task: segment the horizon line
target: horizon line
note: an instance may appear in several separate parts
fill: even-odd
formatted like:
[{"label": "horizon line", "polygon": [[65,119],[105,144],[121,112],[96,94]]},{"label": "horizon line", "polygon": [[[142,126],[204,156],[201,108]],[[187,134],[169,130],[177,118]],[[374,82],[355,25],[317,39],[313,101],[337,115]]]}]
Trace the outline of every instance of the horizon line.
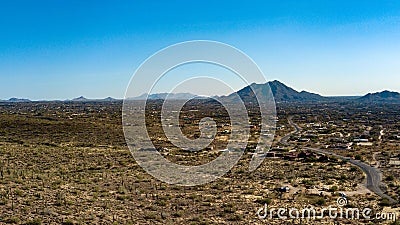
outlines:
[{"label": "horizon line", "polygon": [[[126,98],[124,97],[121,98],[112,96],[100,97],[86,97],[83,95],[78,95],[80,96],[61,99],[63,98],[49,98],[35,99],[27,97],[22,97],[16,96],[5,98],[0,98],[0,101],[8,101],[13,99],[22,100],[27,100],[35,102],[46,101],[74,101],[75,99],[84,98],[88,100],[104,100],[108,98],[111,98],[117,100],[123,100]],[[317,94],[323,97],[362,97],[366,95],[371,94],[378,93],[386,91],[400,93],[400,91],[396,91],[387,89],[379,89],[381,90],[373,91],[369,91],[368,93],[362,94],[348,95],[350,94],[325,95],[310,91],[307,90],[310,93]],[[211,97],[216,96],[218,97],[227,96],[232,93],[230,93],[225,95],[224,94],[218,95],[213,95],[209,96],[205,95],[199,95],[188,92],[160,92],[156,93],[143,93],[139,95],[132,97],[128,97],[131,98],[137,98],[146,94],[148,95],[165,94],[190,94],[201,97]],[[306,91],[306,90],[301,90],[300,91],[288,86],[284,83],[276,79],[272,80],[265,83],[255,83],[255,82],[241,88],[236,91],[237,92],[248,86],[249,86],[253,84],[264,84],[272,82],[278,82],[298,92]]]}]

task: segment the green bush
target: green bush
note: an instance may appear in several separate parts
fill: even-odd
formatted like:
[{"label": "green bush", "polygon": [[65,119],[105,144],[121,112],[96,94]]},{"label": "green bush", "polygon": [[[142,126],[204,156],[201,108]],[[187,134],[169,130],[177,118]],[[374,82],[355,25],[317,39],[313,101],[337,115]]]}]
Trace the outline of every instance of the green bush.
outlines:
[{"label": "green bush", "polygon": [[326,204],[326,202],[324,198],[320,198],[316,201],[316,205],[321,206]]},{"label": "green bush", "polygon": [[267,204],[267,205],[271,204],[272,200],[269,198],[261,198],[263,199],[258,199],[254,202],[261,204]]}]

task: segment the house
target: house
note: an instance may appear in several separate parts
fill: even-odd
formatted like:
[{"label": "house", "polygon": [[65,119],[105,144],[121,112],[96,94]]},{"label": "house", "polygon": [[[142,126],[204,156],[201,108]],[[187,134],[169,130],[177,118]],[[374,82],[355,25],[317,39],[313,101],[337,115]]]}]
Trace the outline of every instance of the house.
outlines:
[{"label": "house", "polygon": [[394,166],[400,166],[400,159],[398,158],[390,158],[389,165]]},{"label": "house", "polygon": [[291,191],[289,190],[291,189],[287,186],[283,187],[281,187],[277,189],[277,191],[283,193]]},{"label": "house", "polygon": [[275,152],[267,152],[266,155],[266,157],[272,158],[276,157],[275,154]]},{"label": "house", "polygon": [[308,142],[311,140],[308,138],[299,138],[298,141],[301,142]]},{"label": "house", "polygon": [[330,161],[330,158],[329,157],[325,155],[321,155],[318,159],[319,162],[326,162]]},{"label": "house", "polygon": [[350,150],[353,143],[351,142],[349,143],[338,143],[330,145],[329,148],[337,149],[341,149],[346,150],[344,149]]},{"label": "house", "polygon": [[301,152],[301,154],[300,152],[298,156],[299,158],[303,158],[305,159],[311,157],[315,157],[316,159],[317,155],[315,153],[309,152]]},{"label": "house", "polygon": [[269,151],[272,152],[288,152],[289,150],[290,149],[279,147],[275,148],[273,148]]},{"label": "house", "polygon": [[364,139],[356,138],[358,139],[354,139],[353,142],[369,142],[369,140],[368,139]]},{"label": "house", "polygon": [[299,153],[295,152],[292,152],[284,156],[284,159],[287,160],[295,160],[299,157]]}]

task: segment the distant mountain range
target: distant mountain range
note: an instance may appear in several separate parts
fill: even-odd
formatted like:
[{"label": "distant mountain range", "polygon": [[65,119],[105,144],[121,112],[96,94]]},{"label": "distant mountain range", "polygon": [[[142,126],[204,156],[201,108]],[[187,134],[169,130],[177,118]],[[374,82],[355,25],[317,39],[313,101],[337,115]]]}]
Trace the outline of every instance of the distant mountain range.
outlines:
[{"label": "distant mountain range", "polygon": [[32,101],[28,99],[16,98],[11,98],[7,100],[0,100],[0,102],[8,102],[12,103],[23,102],[30,102]]},{"label": "distant mountain range", "polygon": [[157,93],[155,94],[143,94],[139,96],[131,98],[128,99],[133,100],[143,100],[150,99],[148,100],[162,99],[166,99],[168,95],[169,100],[170,99],[179,100],[186,100],[194,98],[204,98],[190,93]]},{"label": "distant mountain range", "polygon": [[[342,101],[365,102],[396,102],[400,103],[400,93],[397,92],[385,91],[374,93],[370,93],[364,96],[326,97],[305,91],[297,91],[279,81],[275,80],[276,81],[271,81],[264,84],[258,84],[254,83],[238,91],[227,96],[221,96],[216,98],[224,98],[229,100],[236,101],[235,97],[239,96],[246,102],[251,102],[255,100],[255,93],[259,96],[269,96],[271,91],[276,102],[310,102],[333,101]],[[169,94],[168,98],[178,100],[186,100],[195,98],[198,99],[205,99],[206,97],[199,96],[189,93],[159,93],[155,94],[143,94],[137,97],[129,98],[129,100],[143,100],[148,99],[152,100],[161,99],[165,99]],[[69,100],[64,100],[67,102],[106,102],[121,101],[121,100],[108,97],[104,99],[88,99],[82,96]],[[11,98],[8,100],[0,100],[0,102],[7,102],[11,103],[16,102],[32,102],[28,99],[15,98]]]},{"label": "distant mountain range", "polygon": [[66,100],[64,101],[80,102],[105,102],[120,101],[120,100],[109,97],[102,99],[89,99],[82,96],[75,98],[71,100]]},{"label": "distant mountain range", "polygon": [[[121,101],[123,100],[116,99],[109,97],[102,99],[89,99],[82,96],[70,100],[68,99],[63,101],[66,102],[108,102],[117,101]],[[39,102],[37,101],[33,101],[29,99],[15,98],[11,98],[7,100],[0,100],[0,102],[14,103],[25,102]],[[59,102],[62,100],[53,100]],[[43,101],[45,101],[44,99]]]},{"label": "distant mountain range", "polygon": [[[396,102],[400,103],[400,93],[394,92],[386,91],[375,93],[370,93],[366,95],[361,97],[357,96],[335,97],[325,97],[318,94],[312,93],[305,91],[300,92],[295,90],[276,80],[275,81],[271,81],[264,84],[256,84],[254,83],[236,92],[245,102],[250,102],[254,96],[252,89],[258,95],[268,95],[268,91],[271,90],[272,93],[276,102],[310,102],[333,101],[342,101],[365,102]],[[270,89],[267,88],[269,84]]]}]

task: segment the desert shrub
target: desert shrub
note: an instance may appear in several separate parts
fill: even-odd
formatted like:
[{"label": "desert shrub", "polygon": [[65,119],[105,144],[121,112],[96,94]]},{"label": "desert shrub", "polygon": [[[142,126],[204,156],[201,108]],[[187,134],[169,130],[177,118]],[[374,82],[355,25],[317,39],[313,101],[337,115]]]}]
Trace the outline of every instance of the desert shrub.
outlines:
[{"label": "desert shrub", "polygon": [[26,222],[26,223],[23,224],[27,225],[41,225],[42,223],[40,219],[37,218],[32,220]]},{"label": "desert shrub", "polygon": [[316,201],[316,205],[321,206],[326,204],[326,202],[324,198],[320,198]]},{"label": "desert shrub", "polygon": [[261,198],[263,199],[258,199],[254,202],[261,204],[267,204],[267,205],[271,204],[272,200],[269,198]]}]

